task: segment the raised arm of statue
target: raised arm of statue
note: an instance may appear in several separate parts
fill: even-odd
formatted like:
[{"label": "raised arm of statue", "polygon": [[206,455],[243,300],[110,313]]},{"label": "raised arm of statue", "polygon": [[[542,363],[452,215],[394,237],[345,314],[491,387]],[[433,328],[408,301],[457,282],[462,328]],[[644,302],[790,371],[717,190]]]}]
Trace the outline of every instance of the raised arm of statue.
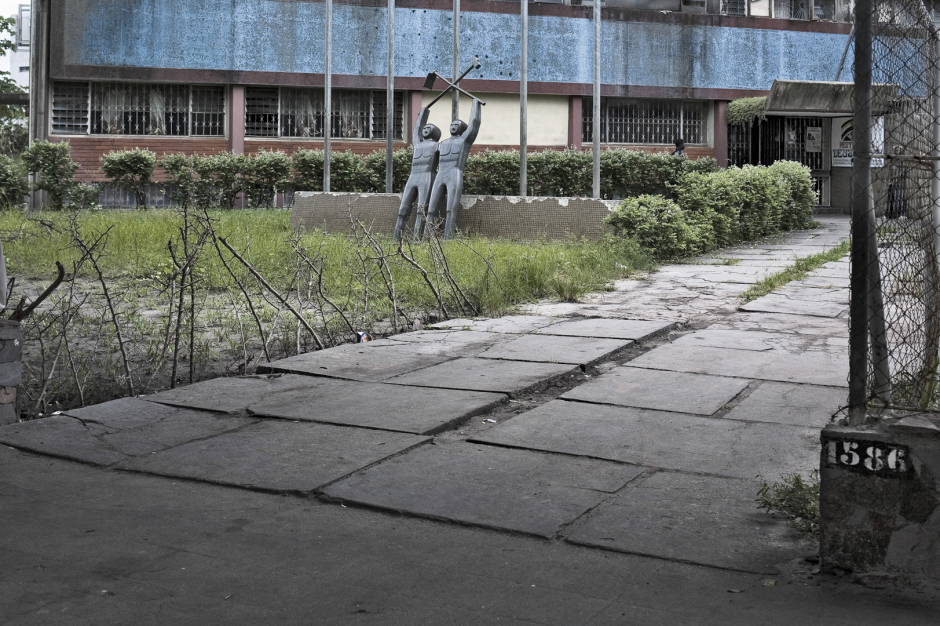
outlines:
[{"label": "raised arm of statue", "polygon": [[470,118],[467,129],[463,136],[468,144],[472,144],[475,140],[481,125],[481,103],[479,99],[473,97]]},{"label": "raised arm of statue", "polygon": [[412,138],[413,145],[416,145],[420,142],[424,141],[421,134],[421,130],[427,123],[429,117],[430,111],[429,107],[425,107],[421,109],[415,125],[413,129]]}]

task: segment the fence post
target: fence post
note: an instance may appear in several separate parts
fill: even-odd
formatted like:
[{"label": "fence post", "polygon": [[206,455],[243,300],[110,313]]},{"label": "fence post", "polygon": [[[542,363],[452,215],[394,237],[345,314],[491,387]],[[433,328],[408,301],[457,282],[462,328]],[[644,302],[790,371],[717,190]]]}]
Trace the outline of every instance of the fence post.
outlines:
[{"label": "fence post", "polygon": [[388,39],[387,80],[387,107],[386,130],[386,193],[390,194],[394,192],[393,187],[393,147],[395,116],[394,95],[394,49],[395,23],[394,19],[395,9],[395,0],[388,0],[388,28],[387,35]]},{"label": "fence post", "polygon": [[867,380],[869,325],[868,295],[869,287],[868,264],[870,260],[869,248],[873,235],[869,218],[872,209],[871,184],[872,36],[873,0],[857,0],[855,5],[856,19],[855,48],[854,52],[855,76],[853,95],[853,151],[852,194],[852,224],[850,329],[849,346],[849,425],[864,424],[867,412]]},{"label": "fence post", "polygon": [[601,0],[593,0],[593,96],[592,106],[593,110],[593,118],[592,122],[593,132],[593,198],[600,198],[600,106],[601,92],[600,88],[601,74],[600,64],[601,60]]},{"label": "fence post", "polygon": [[323,181],[323,192],[330,192],[330,159],[332,124],[331,78],[332,66],[332,0],[326,0],[325,9],[326,13],[325,20],[326,40],[325,57],[325,77],[324,102],[325,112],[324,145]]},{"label": "fence post", "polygon": [[520,153],[519,196],[527,196],[527,87],[528,65],[528,0],[520,0],[521,6],[520,20],[521,24],[520,69]]}]

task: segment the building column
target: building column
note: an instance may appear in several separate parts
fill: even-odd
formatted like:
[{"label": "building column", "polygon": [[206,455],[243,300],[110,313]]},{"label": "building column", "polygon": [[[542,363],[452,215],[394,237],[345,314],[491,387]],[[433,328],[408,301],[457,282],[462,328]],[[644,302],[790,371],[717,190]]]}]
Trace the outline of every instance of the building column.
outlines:
[{"label": "building column", "polygon": [[713,143],[714,155],[719,167],[726,168],[728,165],[728,140],[726,114],[725,116],[727,101],[715,101],[714,106],[714,120],[713,124],[714,132]]},{"label": "building column", "polygon": [[413,143],[415,138],[412,135],[413,128],[418,119],[419,114],[422,107],[422,91],[409,91],[406,123],[403,132],[406,143]]},{"label": "building column", "polygon": [[229,137],[229,150],[236,154],[244,154],[245,132],[245,87],[242,85],[231,85],[231,102],[228,133]]},{"label": "building column", "polygon": [[582,110],[582,96],[569,96],[568,134],[567,147],[580,151],[582,148],[582,119],[583,115]]}]

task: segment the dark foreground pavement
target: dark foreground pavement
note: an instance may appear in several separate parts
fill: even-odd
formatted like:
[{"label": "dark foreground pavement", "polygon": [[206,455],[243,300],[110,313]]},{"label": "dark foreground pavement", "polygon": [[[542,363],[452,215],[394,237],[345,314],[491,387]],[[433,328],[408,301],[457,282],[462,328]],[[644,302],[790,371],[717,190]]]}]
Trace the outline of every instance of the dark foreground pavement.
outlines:
[{"label": "dark foreground pavement", "polygon": [[936,623],[940,600],[933,591],[877,590],[817,575],[814,545],[754,505],[759,476],[773,480],[787,473],[807,474],[818,465],[819,430],[846,399],[846,262],[836,262],[738,310],[737,296],[762,275],[839,242],[846,221],[828,220],[823,228],[752,248],[727,251],[712,263],[666,267],[649,281],[627,281],[581,305],[541,305],[537,315],[451,322],[439,328],[272,362],[266,375],[211,381],[147,397],[120,400],[0,429],[0,617],[1,624],[278,624],[285,623],[792,624]]}]

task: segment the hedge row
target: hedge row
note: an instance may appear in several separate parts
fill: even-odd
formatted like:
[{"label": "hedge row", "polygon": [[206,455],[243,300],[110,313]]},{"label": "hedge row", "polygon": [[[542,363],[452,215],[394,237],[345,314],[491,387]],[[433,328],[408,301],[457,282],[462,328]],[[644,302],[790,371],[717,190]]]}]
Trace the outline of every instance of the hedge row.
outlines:
[{"label": "hedge row", "polygon": [[635,239],[660,259],[675,258],[701,253],[720,247],[764,237],[780,231],[811,227],[816,198],[809,169],[795,162],[782,161],[770,166],[747,166],[706,173],[691,172],[683,176],[671,189],[673,198],[647,194],[625,199],[607,219],[608,223]]},{"label": "hedge row", "polygon": [[[276,192],[286,190],[322,191],[323,169],[323,152],[319,150],[299,150],[290,156],[280,151],[262,151],[255,155],[220,154],[211,156],[164,155],[161,159],[148,150],[137,149],[110,153],[101,157],[101,170],[114,185],[134,194],[140,207],[145,203],[147,188],[157,167],[163,167],[175,201],[215,204],[232,207],[238,194],[243,193],[251,206],[268,206]],[[605,198],[619,198],[648,194],[658,194],[675,198],[673,189],[680,179],[689,174],[706,174],[719,170],[715,159],[705,158],[692,161],[684,158],[620,149],[604,150],[601,155],[601,195]],[[581,197],[590,196],[592,191],[592,156],[589,152],[548,150],[527,155],[529,195]],[[74,183],[73,176],[78,166],[71,161],[69,143],[35,142],[23,156],[26,169],[37,176],[34,188],[47,191],[50,206],[60,209],[67,201],[81,205],[94,197],[95,187]],[[469,157],[465,172],[465,193],[487,195],[518,195],[519,151],[486,151]],[[363,157],[348,151],[331,154],[331,191],[376,193],[385,191],[385,151]],[[410,173],[412,150],[410,146],[394,152],[394,192],[402,191]],[[4,163],[0,163],[0,199],[22,198],[23,182],[12,169],[5,177]]]}]

